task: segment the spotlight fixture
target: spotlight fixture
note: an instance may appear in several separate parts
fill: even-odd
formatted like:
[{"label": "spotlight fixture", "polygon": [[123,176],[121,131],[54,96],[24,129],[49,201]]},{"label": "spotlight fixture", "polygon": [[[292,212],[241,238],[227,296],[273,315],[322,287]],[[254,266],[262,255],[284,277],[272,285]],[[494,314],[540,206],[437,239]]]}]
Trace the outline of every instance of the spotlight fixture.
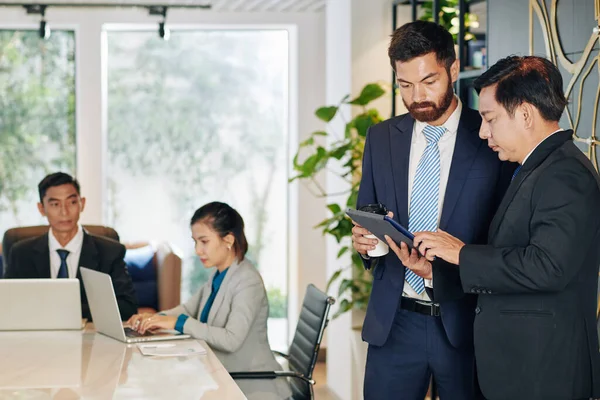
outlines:
[{"label": "spotlight fixture", "polygon": [[41,16],[40,25],[38,31],[39,37],[43,39],[49,39],[51,32],[49,27],[45,19],[45,12],[48,5],[40,5],[34,4],[36,5],[25,5],[24,7],[28,14],[40,14]]},{"label": "spotlight fixture", "polygon": [[162,39],[166,41],[169,40],[170,36],[170,30],[165,26],[165,22],[160,22],[159,25],[159,35]]},{"label": "spotlight fixture", "polygon": [[167,7],[165,6],[153,6],[149,8],[149,15],[158,15],[163,17],[161,22],[159,22],[159,27],[158,32],[160,37],[164,40],[169,40],[170,34],[170,30],[166,27],[166,23]]},{"label": "spotlight fixture", "polygon": [[39,37],[46,40],[49,39],[51,32],[49,27],[47,23],[43,18],[40,22],[39,30],[38,31]]}]

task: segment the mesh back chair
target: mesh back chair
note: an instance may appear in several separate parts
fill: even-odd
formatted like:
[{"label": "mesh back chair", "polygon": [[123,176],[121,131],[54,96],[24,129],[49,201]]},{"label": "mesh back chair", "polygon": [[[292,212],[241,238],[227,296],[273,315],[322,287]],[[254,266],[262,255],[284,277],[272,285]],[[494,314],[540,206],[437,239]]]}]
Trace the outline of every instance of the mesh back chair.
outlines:
[{"label": "mesh back chair", "polygon": [[[8,265],[11,247],[16,243],[22,240],[40,236],[46,234],[49,229],[49,225],[41,225],[39,226],[35,226],[12,228],[6,231],[4,234],[2,242],[3,258],[4,270],[8,270]],[[119,242],[119,237],[117,233],[113,228],[95,225],[83,225],[83,228],[93,235],[106,237]]]},{"label": "mesh back chair", "polygon": [[328,322],[328,316],[331,306],[335,303],[334,299],[310,284],[307,289],[293,340],[289,348],[289,355],[278,352],[273,352],[287,359],[290,371],[267,371],[231,372],[230,375],[235,379],[273,379],[283,377],[291,378],[292,400],[314,399],[313,389],[314,381],[312,377],[324,331]]}]

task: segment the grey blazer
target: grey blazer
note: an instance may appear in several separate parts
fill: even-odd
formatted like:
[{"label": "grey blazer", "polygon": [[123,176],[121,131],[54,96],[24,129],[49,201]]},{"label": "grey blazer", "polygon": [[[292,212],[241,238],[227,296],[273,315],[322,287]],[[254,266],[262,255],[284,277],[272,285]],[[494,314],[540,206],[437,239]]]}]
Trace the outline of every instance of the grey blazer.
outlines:
[{"label": "grey blazer", "polygon": [[[210,295],[214,273],[195,295],[185,303],[163,313],[174,316],[184,314],[191,317],[184,323],[183,332],[197,339],[205,340],[228,371],[265,371],[282,370],[271,351],[267,335],[267,322],[269,307],[265,288],[260,274],[250,262],[245,259],[241,262],[235,262],[230,266],[211,307],[206,324],[199,321],[200,315]],[[273,380],[235,380],[248,399],[275,400],[285,399],[291,396],[291,390],[285,378],[280,378]]]}]

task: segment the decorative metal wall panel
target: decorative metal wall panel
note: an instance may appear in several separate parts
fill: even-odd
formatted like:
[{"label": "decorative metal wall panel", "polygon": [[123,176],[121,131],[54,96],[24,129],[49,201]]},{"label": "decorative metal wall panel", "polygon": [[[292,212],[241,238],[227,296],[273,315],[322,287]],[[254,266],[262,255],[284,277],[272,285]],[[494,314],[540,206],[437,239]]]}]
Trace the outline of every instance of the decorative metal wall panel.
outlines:
[{"label": "decorative metal wall panel", "polygon": [[[598,169],[598,160],[597,147],[600,142],[597,137],[598,123],[598,110],[600,98],[600,83],[593,88],[593,101],[585,101],[583,95],[589,77],[593,70],[597,74],[600,82],[600,56],[596,45],[599,41],[600,11],[600,0],[594,0],[594,16],[596,21],[594,28],[589,31],[591,35],[582,53],[573,55],[580,57],[574,62],[570,61],[563,48],[559,34],[560,28],[557,14],[558,0],[530,0],[529,5],[530,22],[529,27],[529,54],[535,54],[534,41],[534,26],[535,16],[542,29],[543,38],[546,56],[556,65],[563,70],[563,78],[567,84],[565,94],[571,104],[566,110],[566,116],[569,124],[575,133],[574,139]],[[580,129],[582,112],[585,107],[593,110],[590,133]],[[574,20],[568,20],[566,25],[573,24]]]}]

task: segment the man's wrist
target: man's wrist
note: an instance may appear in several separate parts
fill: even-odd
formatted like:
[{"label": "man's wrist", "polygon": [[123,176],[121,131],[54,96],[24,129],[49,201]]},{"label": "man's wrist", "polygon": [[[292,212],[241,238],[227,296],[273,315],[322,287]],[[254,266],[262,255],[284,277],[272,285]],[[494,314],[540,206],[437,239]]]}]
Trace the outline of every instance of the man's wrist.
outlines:
[{"label": "man's wrist", "polygon": [[456,263],[457,266],[460,266],[460,256],[462,251],[465,247],[465,243],[461,244],[458,250],[458,251],[456,259],[457,262]]}]

